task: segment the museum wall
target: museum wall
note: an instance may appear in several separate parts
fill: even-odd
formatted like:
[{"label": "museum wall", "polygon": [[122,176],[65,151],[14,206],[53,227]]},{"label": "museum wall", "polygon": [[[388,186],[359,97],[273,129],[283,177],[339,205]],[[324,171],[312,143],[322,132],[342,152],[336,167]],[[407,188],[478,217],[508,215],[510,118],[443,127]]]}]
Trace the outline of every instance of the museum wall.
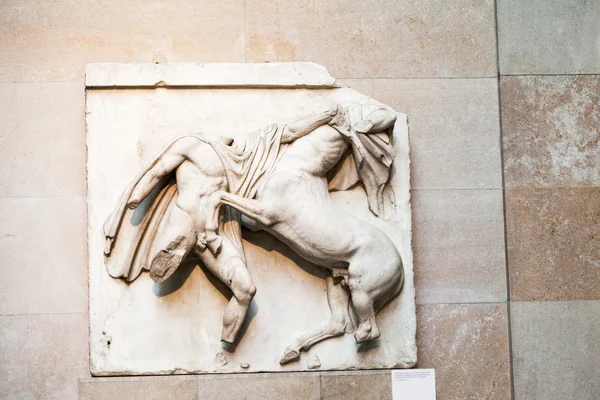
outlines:
[{"label": "museum wall", "polygon": [[418,327],[419,367],[436,369],[438,399],[598,399],[600,395],[600,340],[600,74],[600,1],[457,1],[426,0],[324,1],[259,0],[185,1],[6,1],[0,2],[0,399],[263,399],[349,399],[392,398],[389,371],[124,378],[91,378],[88,363],[88,309],[86,223],[86,173],[84,64],[93,62],[266,61],[313,61],[324,65],[338,81],[409,115],[411,148],[414,258]]}]

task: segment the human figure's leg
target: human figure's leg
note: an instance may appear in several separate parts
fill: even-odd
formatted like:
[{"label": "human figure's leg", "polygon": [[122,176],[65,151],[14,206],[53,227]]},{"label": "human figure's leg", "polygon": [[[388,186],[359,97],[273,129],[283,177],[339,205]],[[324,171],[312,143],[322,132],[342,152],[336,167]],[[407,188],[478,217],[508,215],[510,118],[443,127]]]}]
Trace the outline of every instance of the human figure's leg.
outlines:
[{"label": "human figure's leg", "polygon": [[228,343],[234,343],[246,317],[248,308],[256,291],[256,288],[249,274],[244,261],[244,255],[240,253],[238,248],[229,237],[223,235],[220,253],[215,256],[211,253],[206,251],[198,253],[202,261],[209,270],[220,280],[232,290],[233,295],[225,310],[223,317],[223,328],[221,340]]}]

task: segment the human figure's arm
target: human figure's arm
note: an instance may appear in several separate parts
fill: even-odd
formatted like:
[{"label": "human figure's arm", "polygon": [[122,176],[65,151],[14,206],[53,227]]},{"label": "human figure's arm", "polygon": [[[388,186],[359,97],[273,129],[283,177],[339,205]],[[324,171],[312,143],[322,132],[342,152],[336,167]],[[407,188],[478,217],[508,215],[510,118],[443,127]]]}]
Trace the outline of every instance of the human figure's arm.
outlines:
[{"label": "human figure's arm", "polygon": [[137,208],[142,201],[149,195],[159,181],[161,179],[181,165],[186,158],[187,153],[191,147],[198,143],[195,139],[188,137],[183,137],[174,143],[159,157],[157,161],[142,177],[135,186],[127,203],[128,208],[133,209]]},{"label": "human figure's arm", "polygon": [[306,135],[317,128],[330,122],[339,110],[337,104],[325,112],[309,116],[295,121],[285,126],[282,134],[281,143],[289,143]]}]

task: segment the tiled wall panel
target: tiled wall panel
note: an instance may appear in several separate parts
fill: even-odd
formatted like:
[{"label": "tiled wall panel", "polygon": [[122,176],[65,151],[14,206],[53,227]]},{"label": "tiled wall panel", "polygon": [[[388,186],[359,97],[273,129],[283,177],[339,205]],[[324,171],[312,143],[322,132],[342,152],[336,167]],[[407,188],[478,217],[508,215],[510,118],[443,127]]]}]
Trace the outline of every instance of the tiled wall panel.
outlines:
[{"label": "tiled wall panel", "polygon": [[[0,312],[0,397],[14,399],[122,399],[174,397],[184,399],[223,398],[391,398],[389,371],[222,377],[89,378],[88,364],[85,245],[85,149],[83,67],[87,62],[260,61],[314,61],[324,64],[342,83],[408,113],[411,131],[413,208],[420,367],[436,367],[438,399],[510,399],[513,380],[515,399],[600,399],[597,339],[597,302],[600,298],[600,193],[600,108],[600,68],[600,3],[594,1],[521,2],[508,0],[484,1],[457,0],[308,2],[251,0],[151,2],[79,1],[40,2],[8,0],[0,4],[0,122],[0,245],[2,249]],[[514,377],[510,375],[509,340],[512,344]]]},{"label": "tiled wall panel", "polygon": [[599,333],[597,301],[600,297],[600,124],[600,76],[592,74],[600,74],[600,1],[531,1],[497,0],[498,20],[501,112],[504,164],[507,249],[515,399],[600,399],[597,337]]},{"label": "tiled wall panel", "polygon": [[95,62],[243,62],[245,41],[244,30],[244,0],[201,1],[179,0],[171,2],[166,1],[60,0],[50,2],[31,0],[7,0],[0,3],[0,82],[16,82],[83,81],[84,64]]}]

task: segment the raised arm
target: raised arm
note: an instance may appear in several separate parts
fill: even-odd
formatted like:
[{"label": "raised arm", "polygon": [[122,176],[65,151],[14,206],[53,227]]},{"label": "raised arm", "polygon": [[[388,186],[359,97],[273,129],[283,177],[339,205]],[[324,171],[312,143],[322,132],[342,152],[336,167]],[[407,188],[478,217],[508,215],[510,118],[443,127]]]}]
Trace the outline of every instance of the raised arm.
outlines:
[{"label": "raised arm", "polygon": [[159,181],[161,179],[181,165],[185,160],[190,149],[198,143],[196,139],[191,137],[183,137],[175,142],[159,157],[155,163],[142,177],[135,186],[130,197],[127,202],[127,207],[131,209],[137,208],[142,201],[149,195]]},{"label": "raised arm", "polygon": [[394,125],[396,121],[397,117],[393,111],[386,109],[381,108],[376,110],[370,114],[364,119],[355,124],[353,127],[356,132],[363,133],[377,133],[385,131]]},{"label": "raised arm", "polygon": [[338,112],[338,107],[337,105],[330,108],[328,111],[302,118],[286,125],[282,134],[281,143],[288,143],[300,138],[308,134],[317,128],[321,126],[329,123]]}]

